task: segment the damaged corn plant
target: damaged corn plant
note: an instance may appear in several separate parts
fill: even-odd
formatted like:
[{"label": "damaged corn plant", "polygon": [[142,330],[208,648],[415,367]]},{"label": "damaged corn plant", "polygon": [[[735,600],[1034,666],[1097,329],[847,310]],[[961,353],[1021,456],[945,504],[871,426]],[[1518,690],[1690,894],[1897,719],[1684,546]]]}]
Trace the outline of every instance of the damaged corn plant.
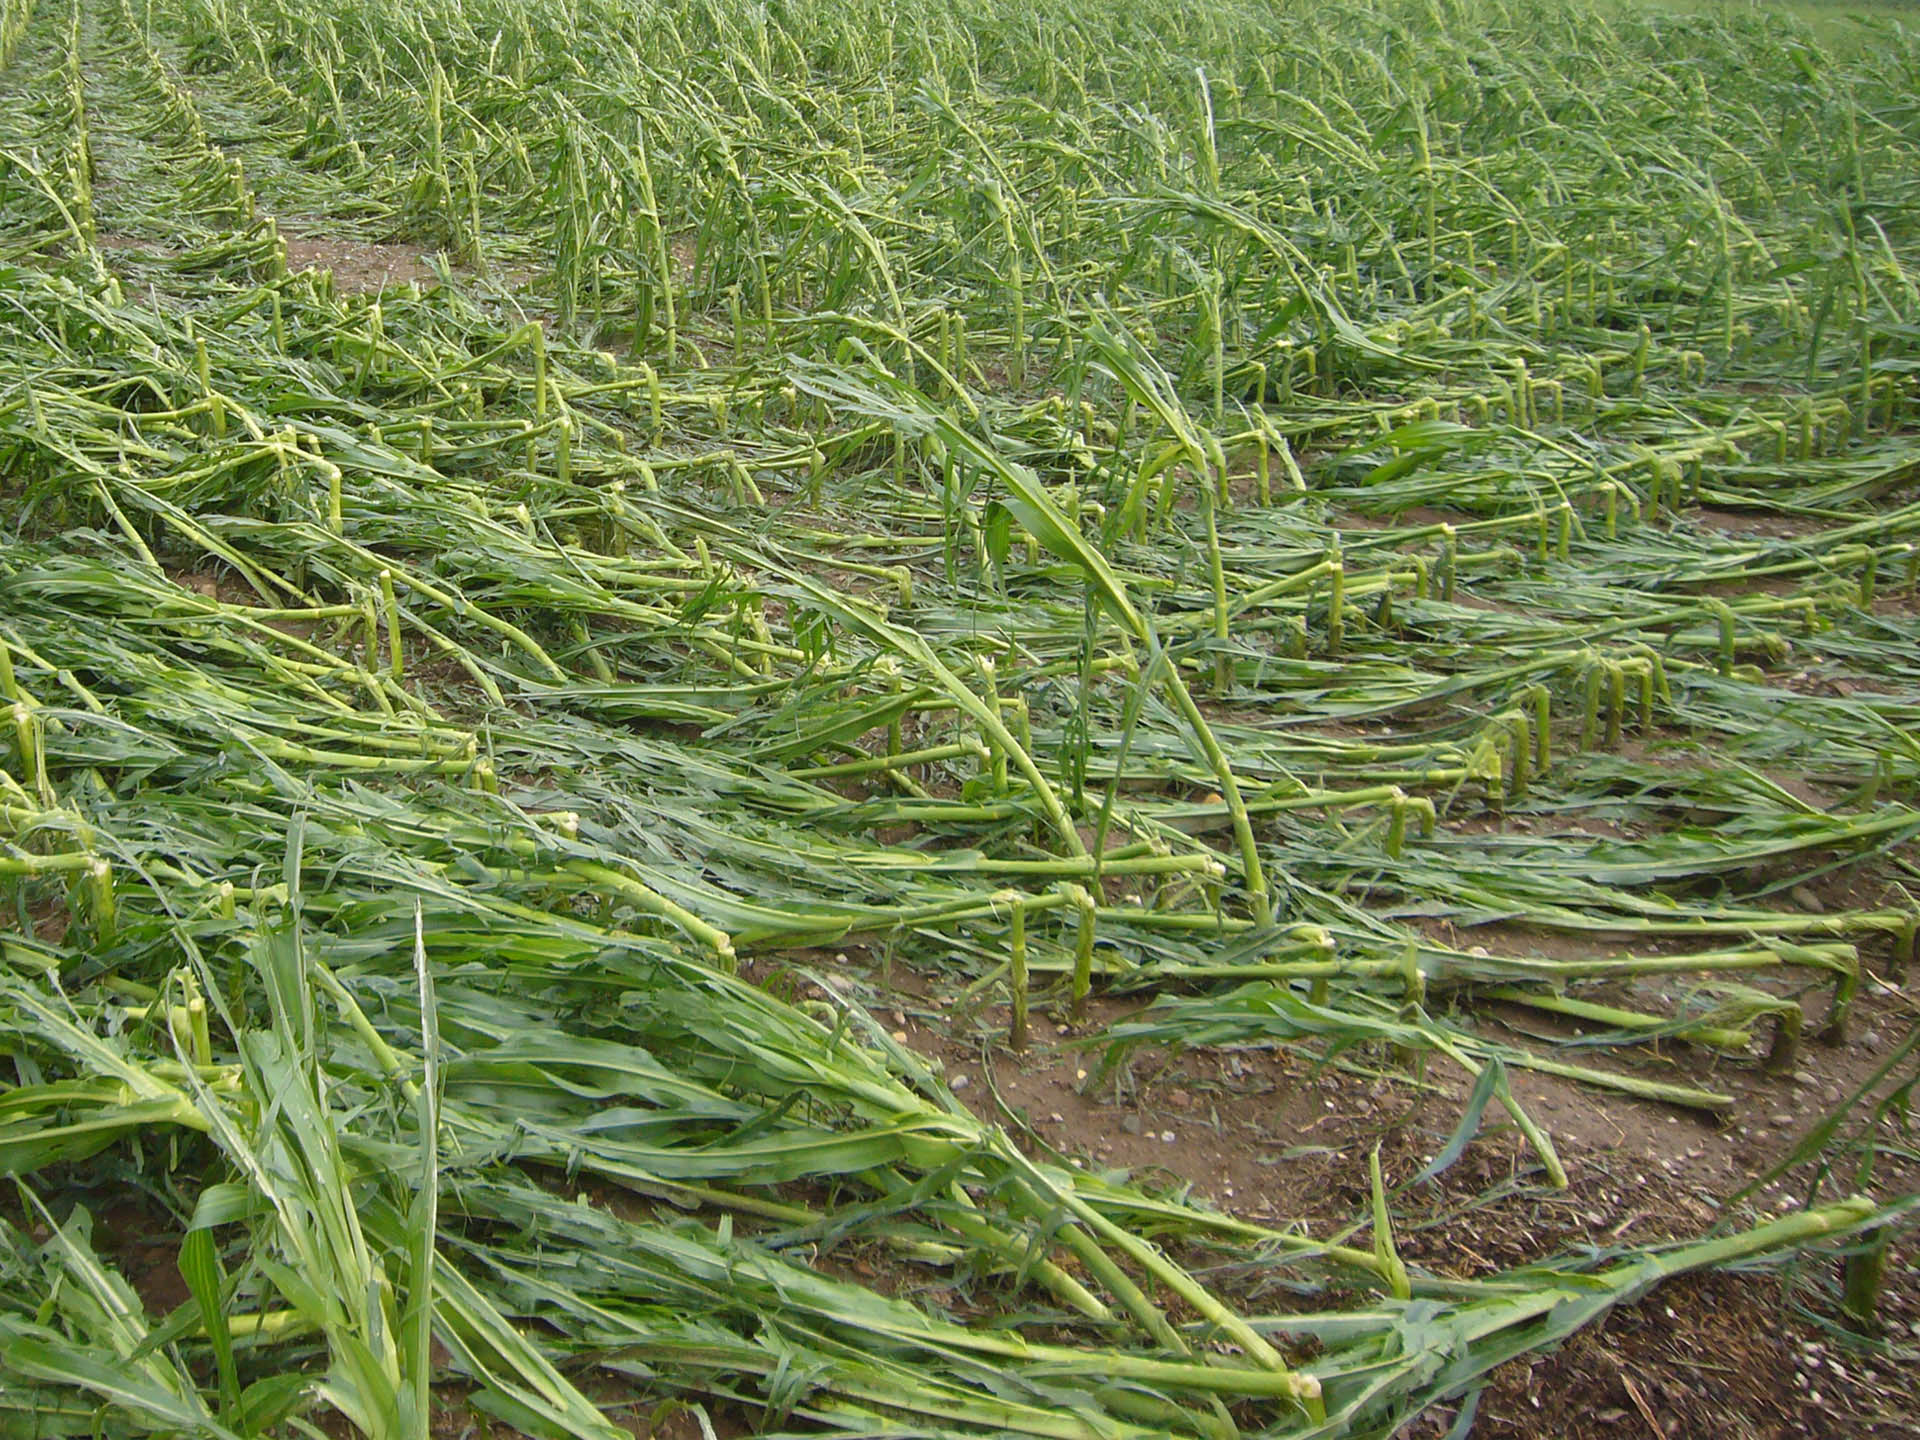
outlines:
[{"label": "damaged corn plant", "polygon": [[[0,1434],[422,1437],[449,1392],[524,1434],[612,1440],[644,1405],[733,1406],[765,1431],[847,1436],[1380,1436],[1680,1272],[1885,1235],[1904,1202],[1855,1197],[1675,1246],[1597,1248],[1474,1281],[1402,1261],[1377,1158],[1368,1209],[1335,1234],[1258,1223],[1023,1148],[871,1018],[861,972],[821,962],[840,945],[962,984],[1022,1044],[1028,1007],[1140,1002],[1092,1039],[1096,1069],[1152,1046],[1257,1045],[1453,1074],[1525,1136],[1537,1185],[1565,1183],[1561,1156],[1506,1079],[1534,1067],[1640,1100],[1726,1113],[1735,1097],[1637,1060],[1664,1045],[1780,1068],[1842,1036],[1863,982],[1913,962],[1916,797],[1920,45],[1891,23],[1841,55],[1785,19],[1625,14],[1494,0],[1314,6],[744,4],[723,0],[0,0],[0,1171]],[[129,1194],[146,1206],[184,1298],[154,1305],[95,1240],[95,1212]],[[882,1294],[833,1259],[856,1248],[915,1278]],[[1492,1003],[1541,1018],[1537,1040],[1484,1020]]]}]

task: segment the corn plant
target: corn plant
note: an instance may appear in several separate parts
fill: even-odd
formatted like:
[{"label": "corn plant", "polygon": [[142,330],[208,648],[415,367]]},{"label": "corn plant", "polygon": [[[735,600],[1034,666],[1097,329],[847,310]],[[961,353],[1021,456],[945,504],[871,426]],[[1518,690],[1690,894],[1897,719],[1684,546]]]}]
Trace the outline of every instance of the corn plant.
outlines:
[{"label": "corn plant", "polygon": [[[1912,348],[1920,297],[1911,35],[1838,55],[1783,18],[1548,11],[1504,0],[1349,6],[748,7],[721,0],[0,1],[0,1163],[19,1190],[0,1227],[0,1425],[39,1433],[240,1437],[339,1421],[366,1436],[424,1435],[444,1385],[517,1430],[609,1440],[605,1383],[828,1434],[1383,1435],[1681,1271],[1845,1247],[1852,1320],[1871,1323],[1878,1257],[1912,1212],[1863,1159],[1854,1195],[1673,1247],[1591,1249],[1471,1283],[1400,1257],[1403,1185],[1375,1156],[1351,1227],[1269,1226],[1026,1151],[868,1013],[879,976],[820,960],[836,946],[943,976],[1017,1049],[1043,1007],[1085,1018],[1097,991],[1151,1002],[1085,1039],[1094,1084],[1150,1046],[1263,1045],[1325,1064],[1457,1071],[1471,1098],[1430,1174],[1464,1150],[1493,1106],[1530,1146],[1526,1184],[1566,1184],[1570,1159],[1508,1080],[1530,1068],[1636,1100],[1730,1112],[1731,1089],[1637,1070],[1656,1043],[1778,1071],[1844,1035],[1863,984],[1913,963],[1919,780]],[[85,1198],[107,1186],[155,1195],[191,1299],[154,1315],[94,1238]],[[821,1257],[862,1246],[969,1291],[973,1314],[844,1279]],[[430,280],[366,285],[351,247],[398,247]],[[1522,1007],[1571,1033],[1524,1041],[1487,1023],[1487,1006]],[[1236,1278],[1257,1269],[1308,1298],[1272,1316]],[[1873,1154],[1836,1121],[1799,1153]]]}]

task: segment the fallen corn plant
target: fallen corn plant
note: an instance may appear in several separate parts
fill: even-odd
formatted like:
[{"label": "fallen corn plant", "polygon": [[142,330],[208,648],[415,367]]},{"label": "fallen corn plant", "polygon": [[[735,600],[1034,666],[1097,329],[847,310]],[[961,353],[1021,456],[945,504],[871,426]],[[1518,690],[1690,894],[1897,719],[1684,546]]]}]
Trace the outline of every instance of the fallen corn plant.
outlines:
[{"label": "fallen corn plant", "polygon": [[[737,1403],[770,1428],[833,1434],[1384,1435],[1680,1272],[1851,1244],[1856,1312],[1909,1202],[1885,1189],[1686,1245],[1568,1256],[1471,1281],[1400,1259],[1390,1181],[1376,1156],[1350,1227],[1264,1224],[1024,1151],[866,1011],[870,972],[821,958],[834,945],[950,982],[970,1023],[995,1034],[1111,993],[1152,1003],[1084,1039],[1112,1072],[1151,1047],[1264,1046],[1324,1065],[1458,1072],[1472,1099],[1429,1168],[1457,1157],[1497,1106],[1557,1184],[1569,1162],[1507,1078],[1533,1068],[1627,1097],[1725,1112],[1732,1088],[1644,1071],[1652,1047],[1710,1050],[1724,1066],[1816,1065],[1874,972],[1911,965],[1918,910],[1902,885],[1916,820],[1913,458],[1915,46],[1904,30],[1840,57],[1786,20],[1453,6],[958,9],[399,0],[0,4],[0,1167],[18,1180],[0,1229],[0,1427],[27,1433],[246,1437],[341,1421],[365,1435],[424,1435],[448,1382],[517,1430],[607,1440],[620,1426],[594,1397]],[[189,1293],[163,1314],[121,1273],[88,1208],[143,1193]],[[889,1296],[836,1264],[870,1252],[911,1278]]]}]

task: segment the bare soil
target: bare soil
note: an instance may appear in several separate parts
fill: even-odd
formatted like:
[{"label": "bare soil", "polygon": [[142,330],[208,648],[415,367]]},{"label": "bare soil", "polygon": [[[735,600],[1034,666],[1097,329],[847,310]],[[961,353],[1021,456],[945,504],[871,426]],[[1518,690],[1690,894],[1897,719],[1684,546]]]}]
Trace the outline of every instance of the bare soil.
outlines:
[{"label": "bare soil", "polygon": [[[1847,1343],[1812,1325],[1798,1307],[1792,1285],[1770,1277],[1706,1274],[1672,1280],[1641,1305],[1624,1308],[1555,1352],[1512,1362],[1495,1373],[1478,1402],[1473,1436],[1485,1440],[1764,1440],[1910,1437],[1920,1432],[1912,1380],[1896,1365],[1856,1354]],[[1461,1406],[1437,1408],[1405,1432],[1410,1440],[1439,1440],[1457,1422]]]},{"label": "bare soil", "polygon": [[1697,526],[1740,539],[1751,538],[1782,540],[1802,539],[1820,533],[1829,523],[1814,517],[1790,515],[1772,511],[1739,511],[1700,506],[1688,508],[1685,513],[1688,519]]},{"label": "bare soil", "polygon": [[435,274],[427,262],[427,252],[415,246],[284,235],[288,266],[294,272],[313,268],[331,272],[336,293],[351,295],[372,294],[395,285],[433,280]]},{"label": "bare soil", "polygon": [[[1537,1158],[1505,1117],[1490,1111],[1479,1136],[1451,1170],[1410,1186],[1456,1125],[1471,1082],[1434,1064],[1419,1081],[1384,1054],[1321,1067],[1293,1052],[1248,1046],[1141,1052],[1103,1069],[1099,1032],[1141,1006],[1124,998],[1096,998],[1080,1022],[1058,1007],[1037,1007],[1026,1051],[1008,1049],[1004,1005],[968,1010],[955,983],[899,971],[885,977],[861,949],[812,956],[865,994],[894,1036],[939,1065],[959,1100],[1042,1152],[1192,1198],[1255,1222],[1302,1225],[1326,1239],[1361,1221],[1369,1198],[1366,1157],[1377,1146],[1394,1200],[1402,1256],[1433,1271],[1469,1279],[1587,1247],[1685,1240],[1849,1192],[1860,1178],[1802,1166],[1770,1181],[1767,1173],[1846,1096],[1867,1082],[1917,1016],[1903,988],[1880,978],[1864,984],[1847,1041],[1829,1046],[1808,1040],[1790,1071],[1767,1074],[1757,1053],[1737,1058],[1673,1043],[1626,1052],[1575,1051],[1566,1059],[1720,1089],[1736,1097],[1724,1116],[1656,1104],[1534,1071],[1513,1072],[1514,1094],[1551,1134],[1571,1183],[1549,1189]],[[1472,1435],[1499,1440],[1570,1440],[1920,1436],[1920,1374],[1836,1324],[1837,1266],[1804,1264],[1780,1274],[1710,1274],[1678,1278],[1553,1352],[1529,1356],[1498,1369],[1477,1399]],[[1891,1253],[1879,1317],[1880,1339],[1909,1348],[1920,1335],[1920,1259],[1909,1245]],[[1552,1019],[1518,1007],[1480,1007],[1478,1022],[1490,1036],[1539,1044]],[[1884,1161],[1866,1188],[1889,1196],[1916,1188],[1920,1165]],[[1460,1413],[1458,1406],[1436,1409],[1405,1433],[1420,1440],[1442,1440]],[[1542,937],[1479,935],[1518,953],[1542,949]]]}]

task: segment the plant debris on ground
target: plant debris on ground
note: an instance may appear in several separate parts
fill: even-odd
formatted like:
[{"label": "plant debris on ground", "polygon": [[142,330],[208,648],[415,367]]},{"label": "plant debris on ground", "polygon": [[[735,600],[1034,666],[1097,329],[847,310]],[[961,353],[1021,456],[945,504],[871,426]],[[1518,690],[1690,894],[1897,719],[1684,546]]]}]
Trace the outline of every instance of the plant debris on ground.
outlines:
[{"label": "plant debris on ground", "polygon": [[503,1434],[1141,1437],[1900,1433],[1920,1316],[1910,1243],[1920,767],[1920,41],[1891,19],[1841,54],[1795,20],[1450,0],[1306,6],[744,4],[726,0],[0,0],[0,1171],[0,1434],[20,1437]]}]

